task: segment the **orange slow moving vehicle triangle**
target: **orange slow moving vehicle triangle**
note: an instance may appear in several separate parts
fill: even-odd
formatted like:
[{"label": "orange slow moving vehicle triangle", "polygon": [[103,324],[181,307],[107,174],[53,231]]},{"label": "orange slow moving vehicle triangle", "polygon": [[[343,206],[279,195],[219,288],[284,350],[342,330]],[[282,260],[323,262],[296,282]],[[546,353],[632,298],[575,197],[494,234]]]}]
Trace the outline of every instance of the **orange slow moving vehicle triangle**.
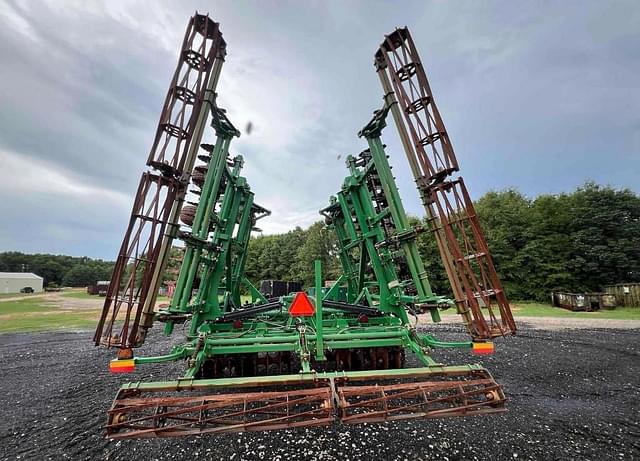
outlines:
[{"label": "orange slow moving vehicle triangle", "polygon": [[303,292],[297,292],[289,309],[289,314],[293,316],[311,316],[315,314],[315,309],[307,295]]}]

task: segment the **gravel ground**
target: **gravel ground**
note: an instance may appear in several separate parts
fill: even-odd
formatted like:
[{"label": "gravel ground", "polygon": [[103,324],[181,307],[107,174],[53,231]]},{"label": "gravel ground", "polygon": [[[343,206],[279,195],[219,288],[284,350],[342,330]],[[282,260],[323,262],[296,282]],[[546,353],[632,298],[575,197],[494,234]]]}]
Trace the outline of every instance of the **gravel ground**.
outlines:
[{"label": "gravel ground", "polygon": [[[640,459],[640,329],[541,330],[525,326],[518,336],[497,342],[497,353],[480,360],[505,387],[509,400],[507,413],[490,417],[460,418],[321,428],[260,433],[233,434],[183,439],[138,440],[113,442],[104,438],[105,413],[123,377],[107,373],[107,363],[112,353],[92,346],[89,332],[71,333],[0,334],[0,409],[0,459],[194,459],[198,457],[225,459],[267,459],[271,460],[316,459],[348,461],[378,459],[414,460],[419,459],[618,459]],[[133,380],[175,378],[181,371],[177,365],[148,367],[132,375]],[[450,365],[478,361],[466,351],[440,351],[434,357]],[[165,352],[172,342],[153,331],[152,342],[140,355]],[[438,327],[438,338],[459,339],[459,332],[450,326]]]}]

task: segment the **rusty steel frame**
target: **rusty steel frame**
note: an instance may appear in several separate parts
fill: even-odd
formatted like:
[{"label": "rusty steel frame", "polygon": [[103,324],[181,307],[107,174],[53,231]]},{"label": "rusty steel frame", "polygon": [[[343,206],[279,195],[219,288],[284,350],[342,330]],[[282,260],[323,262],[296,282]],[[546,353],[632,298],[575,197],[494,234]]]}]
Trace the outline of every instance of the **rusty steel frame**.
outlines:
[{"label": "rusty steel frame", "polygon": [[[454,295],[458,309],[473,340],[484,340],[515,333],[516,328],[509,305],[494,266],[492,258],[471,199],[462,178],[452,179],[451,175],[460,169],[448,134],[436,104],[421,61],[408,28],[401,28],[387,36],[375,54],[375,66],[385,94],[385,101],[391,110],[443,261]],[[483,307],[487,310],[487,319],[483,313]]]},{"label": "rusty steel frame", "polygon": [[196,13],[190,20],[186,30],[177,66],[165,100],[147,164],[158,173],[144,172],[134,202],[128,227],[120,249],[94,339],[96,345],[101,343],[126,349],[140,346],[153,322],[153,310],[161,277],[172,241],[178,229],[178,219],[204,127],[215,88],[226,51],[226,44],[219,29],[219,25],[207,16]]},{"label": "rusty steel frame", "polygon": [[503,405],[505,398],[501,387],[492,379],[477,379],[463,382],[456,381],[405,383],[384,385],[346,386],[338,388],[338,393],[341,411],[340,420],[346,424],[354,424],[425,418],[484,415],[506,411]]},{"label": "rusty steel frame", "polygon": [[[484,415],[504,412],[506,399],[501,386],[496,383],[488,371],[478,366],[460,367],[435,367],[431,369],[411,369],[397,370],[389,376],[387,370],[352,372],[321,373],[310,375],[283,375],[270,377],[205,380],[123,386],[108,413],[107,434],[113,439],[164,437],[250,431],[278,430],[287,428],[327,426],[338,420],[346,424],[443,417]],[[177,390],[191,394],[186,396],[164,395]],[[411,381],[398,383],[393,381],[399,378]],[[294,385],[292,390],[282,388]],[[377,381],[373,386],[366,382]]]},{"label": "rusty steel frame", "polygon": [[107,433],[110,438],[176,437],[209,433],[220,433],[275,430],[288,428],[330,425],[333,421],[333,411],[331,387],[324,387],[286,391],[262,391],[183,397],[173,397],[141,398],[131,397],[117,401],[108,413]]},{"label": "rusty steel frame", "polygon": [[214,60],[220,55],[220,49],[224,44],[219,28],[219,24],[202,15],[195,15],[191,19],[184,38],[178,63],[165,100],[151,150],[147,161],[148,165],[160,170],[166,170],[175,177],[179,177],[184,173],[191,137],[195,130],[200,108],[204,103],[204,94]]},{"label": "rusty steel frame", "polygon": [[[443,231],[449,244],[449,250],[456,267],[457,281],[462,290],[462,294],[455,297],[460,309],[470,308],[473,319],[471,327],[473,336],[485,338],[503,336],[515,331],[515,324],[504,292],[501,286],[471,199],[461,177],[453,181],[448,181],[435,186],[431,191],[433,199],[432,206],[434,217],[430,220],[432,228],[437,231]],[[491,305],[496,303],[500,317],[498,318]],[[483,315],[482,306],[487,306],[487,316]]]},{"label": "rusty steel frame", "polygon": [[407,28],[402,28],[385,37],[385,40],[376,54],[376,65],[378,69],[387,69],[392,81],[395,94],[402,109],[406,125],[412,137],[414,151],[421,169],[421,182],[432,184],[459,170],[458,162],[442,119],[436,105],[425,73],[414,43]]},{"label": "rusty steel frame", "polygon": [[[130,220],[114,270],[112,279],[94,340],[98,343],[102,338],[102,331],[109,332],[108,344],[126,344],[135,340],[136,328],[140,321],[141,307],[148,293],[145,289],[148,285],[150,272],[146,269],[157,261],[161,234],[167,221],[176,193],[177,179],[145,172],[142,176],[136,195]],[[113,330],[116,320],[120,320],[122,324],[120,331],[114,335]],[[117,319],[122,313],[124,318]]]}]

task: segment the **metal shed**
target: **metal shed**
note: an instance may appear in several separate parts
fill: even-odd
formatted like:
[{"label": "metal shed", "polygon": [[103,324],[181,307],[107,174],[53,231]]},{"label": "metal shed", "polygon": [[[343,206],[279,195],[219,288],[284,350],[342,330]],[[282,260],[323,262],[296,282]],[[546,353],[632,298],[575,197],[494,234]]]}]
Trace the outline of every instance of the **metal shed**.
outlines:
[{"label": "metal shed", "polygon": [[33,273],[0,272],[0,293],[20,293],[23,289],[31,288],[35,292],[43,292],[43,278]]}]

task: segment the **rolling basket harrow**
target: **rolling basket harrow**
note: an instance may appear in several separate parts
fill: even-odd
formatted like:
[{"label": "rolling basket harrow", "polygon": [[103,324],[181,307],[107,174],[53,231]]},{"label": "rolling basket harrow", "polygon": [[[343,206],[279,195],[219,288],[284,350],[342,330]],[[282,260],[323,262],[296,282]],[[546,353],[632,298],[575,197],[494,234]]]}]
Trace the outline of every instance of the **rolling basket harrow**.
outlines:
[{"label": "rolling basket harrow", "polygon": [[[384,104],[358,134],[367,144],[361,154],[347,157],[348,173],[340,189],[320,212],[337,238],[342,275],[330,285],[323,280],[321,263],[316,260],[314,287],[268,299],[244,275],[251,230],[271,212],[254,202],[254,194],[242,173],[243,157],[229,155],[230,142],[241,134],[217,104],[215,92],[227,49],[218,24],[203,14],[191,17],[147,164],[151,170],[143,174],[94,339],[95,344],[119,349],[109,368],[115,372],[127,372],[149,363],[184,362],[186,370],[178,380],[162,382],[133,382],[122,385],[108,413],[107,433],[110,438],[168,437],[329,425],[338,420],[345,424],[421,418],[482,415],[505,411],[505,394],[487,370],[478,365],[445,366],[429,356],[434,348],[464,348],[480,355],[493,352],[493,338],[514,334],[516,327],[463,178],[452,178],[459,166],[408,28],[398,29],[386,37],[375,54],[375,66],[383,88]],[[413,226],[407,218],[381,137],[391,113],[427,214],[429,226]],[[455,299],[434,294],[415,240],[420,231],[434,234]],[[469,341],[443,342],[415,327],[414,315],[428,312],[434,322],[440,321],[440,310],[455,307],[471,337]],[[176,325],[183,325],[187,338],[159,357],[134,356],[133,350],[143,345],[153,324],[162,322],[165,334],[172,335]],[[170,306],[156,311],[154,302],[175,239],[182,241],[184,255]],[[208,120],[216,135],[215,144],[200,144]],[[415,354],[423,367],[404,369],[406,352]],[[241,293],[249,293],[253,302],[242,305]]]}]

